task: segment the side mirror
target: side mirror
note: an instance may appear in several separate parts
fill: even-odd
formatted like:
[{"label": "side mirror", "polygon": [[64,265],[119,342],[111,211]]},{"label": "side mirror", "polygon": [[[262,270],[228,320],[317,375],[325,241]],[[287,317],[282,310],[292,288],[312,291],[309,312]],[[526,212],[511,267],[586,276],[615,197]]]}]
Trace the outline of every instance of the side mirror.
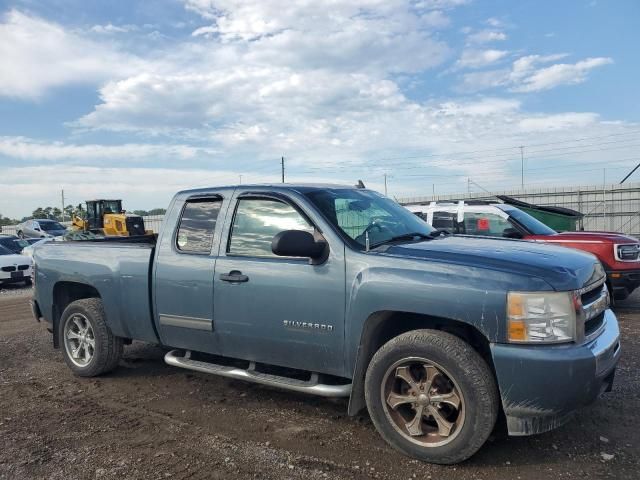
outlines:
[{"label": "side mirror", "polygon": [[311,233],[299,230],[284,230],[275,235],[272,241],[272,251],[275,255],[282,256],[310,258],[312,264],[320,263],[326,259],[328,252],[328,244],[324,241],[317,241]]},{"label": "side mirror", "polygon": [[506,238],[515,239],[522,239],[523,235],[517,230],[513,228],[508,228],[503,231],[502,237]]}]

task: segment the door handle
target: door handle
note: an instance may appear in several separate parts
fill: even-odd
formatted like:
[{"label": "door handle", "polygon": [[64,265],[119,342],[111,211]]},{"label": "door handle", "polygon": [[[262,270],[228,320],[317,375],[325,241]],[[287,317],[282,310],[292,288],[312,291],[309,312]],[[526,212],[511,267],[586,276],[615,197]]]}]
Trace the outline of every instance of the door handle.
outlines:
[{"label": "door handle", "polygon": [[248,282],[249,278],[248,276],[244,275],[238,270],[233,270],[226,274],[221,274],[219,278],[223,281],[235,283]]}]

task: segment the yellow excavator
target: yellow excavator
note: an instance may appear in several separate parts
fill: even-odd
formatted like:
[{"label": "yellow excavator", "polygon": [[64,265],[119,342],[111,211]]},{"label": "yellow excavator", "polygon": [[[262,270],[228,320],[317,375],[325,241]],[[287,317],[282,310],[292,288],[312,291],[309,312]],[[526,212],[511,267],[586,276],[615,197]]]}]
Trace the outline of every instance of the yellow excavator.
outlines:
[{"label": "yellow excavator", "polygon": [[122,208],[122,200],[112,200],[100,199],[94,200],[86,201],[86,210],[82,209],[82,204],[79,205],[77,212],[73,215],[72,222],[72,228],[77,232],[81,231],[106,236],[135,236],[152,234],[152,231],[146,231],[143,218],[140,216],[126,213]]}]

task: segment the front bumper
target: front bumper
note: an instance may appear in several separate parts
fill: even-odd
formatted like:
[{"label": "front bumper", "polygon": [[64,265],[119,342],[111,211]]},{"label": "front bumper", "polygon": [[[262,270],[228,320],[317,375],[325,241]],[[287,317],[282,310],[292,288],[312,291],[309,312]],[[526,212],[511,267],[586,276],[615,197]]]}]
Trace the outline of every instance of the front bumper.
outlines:
[{"label": "front bumper", "polygon": [[615,270],[607,271],[607,277],[610,283],[613,293],[627,295],[632,293],[640,284],[640,269],[636,269],[632,270]]},{"label": "front bumper", "polygon": [[594,402],[603,392],[611,390],[616,366],[621,354],[617,319],[611,310],[605,310],[604,330],[598,337],[582,345],[535,345],[492,344],[491,349],[499,386],[503,408],[506,416],[509,435],[530,435],[551,430],[565,423],[573,412],[580,407]]}]

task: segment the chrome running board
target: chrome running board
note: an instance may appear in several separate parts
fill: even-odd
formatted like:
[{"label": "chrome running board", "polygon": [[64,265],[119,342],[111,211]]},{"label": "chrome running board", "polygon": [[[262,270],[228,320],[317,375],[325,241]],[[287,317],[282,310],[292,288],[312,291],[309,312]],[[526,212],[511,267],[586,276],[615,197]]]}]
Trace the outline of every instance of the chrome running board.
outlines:
[{"label": "chrome running board", "polygon": [[257,372],[255,368],[255,363],[251,362],[248,370],[206,362],[191,359],[191,351],[186,351],[183,357],[179,350],[172,350],[165,355],[164,360],[169,365],[215,375],[242,380],[302,393],[306,393],[326,397],[346,397],[350,395],[352,384],[334,385],[318,384],[318,373],[312,373],[310,380],[306,381],[287,377]]}]

